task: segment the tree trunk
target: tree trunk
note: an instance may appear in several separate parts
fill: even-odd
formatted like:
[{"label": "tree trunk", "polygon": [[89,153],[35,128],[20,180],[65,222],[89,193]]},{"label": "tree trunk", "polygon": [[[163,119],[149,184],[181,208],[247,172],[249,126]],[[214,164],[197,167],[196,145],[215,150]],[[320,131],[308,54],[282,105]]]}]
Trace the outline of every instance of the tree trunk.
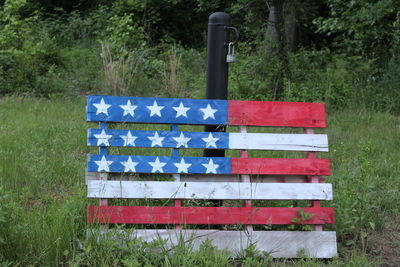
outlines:
[{"label": "tree trunk", "polygon": [[283,0],[274,0],[270,3],[268,21],[266,33],[266,60],[274,64],[274,68],[271,74],[272,76],[270,82],[273,92],[274,99],[280,99],[283,94],[284,88],[284,81],[286,65],[285,40],[283,12]]},{"label": "tree trunk", "polygon": [[285,30],[285,37],[287,49],[292,52],[296,51],[298,47],[299,43],[299,27],[297,19],[296,0],[286,0],[284,3],[283,7],[283,11]]},{"label": "tree trunk", "polygon": [[283,1],[275,0],[270,3],[268,21],[266,33],[266,51],[267,55],[271,56],[275,56],[279,55],[282,51],[284,47],[284,31],[283,8]]}]

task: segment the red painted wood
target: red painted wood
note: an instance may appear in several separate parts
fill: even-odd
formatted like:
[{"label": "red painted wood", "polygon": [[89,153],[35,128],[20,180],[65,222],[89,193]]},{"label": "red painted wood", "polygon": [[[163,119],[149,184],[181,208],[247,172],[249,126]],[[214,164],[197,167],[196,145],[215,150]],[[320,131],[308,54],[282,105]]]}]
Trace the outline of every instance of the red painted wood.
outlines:
[{"label": "red painted wood", "polygon": [[[181,207],[182,206],[181,203],[182,205],[182,200],[175,200],[175,207]],[[182,225],[177,225],[176,224],[175,229],[180,230],[182,229]]]},{"label": "red painted wood", "polygon": [[248,101],[242,101],[230,100],[228,103],[228,121],[229,125],[267,126],[307,127],[326,128],[325,105],[321,103],[280,102]]},{"label": "red painted wood", "polygon": [[[156,207],[134,206],[88,206],[88,222],[93,223],[111,223],[134,224],[208,224],[212,225],[219,224],[293,224],[292,219],[299,218],[298,208],[275,208],[247,207]],[[334,224],[334,208],[320,208],[303,208],[304,211],[310,214],[315,214],[312,219],[300,223],[303,224]]]},{"label": "red painted wood", "polygon": [[327,159],[295,159],[273,158],[231,158],[231,174],[257,174],[280,175],[330,175],[330,161]]}]

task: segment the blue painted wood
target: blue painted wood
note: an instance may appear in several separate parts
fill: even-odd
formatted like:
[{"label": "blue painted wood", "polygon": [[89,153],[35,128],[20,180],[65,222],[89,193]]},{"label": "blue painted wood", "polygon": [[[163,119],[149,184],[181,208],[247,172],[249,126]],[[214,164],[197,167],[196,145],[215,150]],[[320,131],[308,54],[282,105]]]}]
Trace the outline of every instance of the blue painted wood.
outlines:
[{"label": "blue painted wood", "polygon": [[208,148],[229,149],[229,133],[215,132],[210,133],[208,132],[195,132],[173,131],[156,131],[134,130],[126,130],[108,129],[103,131],[103,129],[88,129],[88,146],[116,146],[153,147],[176,148],[199,148],[201,149]]},{"label": "blue painted wood", "polygon": [[[107,155],[108,154],[108,150],[107,147],[103,146],[100,146],[99,151],[99,153],[103,155]],[[102,130],[106,130],[107,128],[107,123],[103,122],[100,122],[99,124],[99,128]]]},{"label": "blue painted wood", "polygon": [[89,155],[88,166],[88,172],[115,172],[122,173],[126,172],[141,173],[183,173],[204,174],[208,173],[221,174],[229,174],[231,171],[231,163],[230,158],[226,158],[222,157],[218,158],[198,157],[184,157],[154,156],[102,155]]},{"label": "blue painted wood", "polygon": [[[179,149],[177,148],[173,148],[171,152],[171,156],[174,157],[179,157]],[[172,124],[170,127],[170,131],[174,132],[178,132],[179,130],[179,126],[175,124]],[[179,146],[178,142],[177,145],[178,146]]]},{"label": "blue painted wood", "polygon": [[178,124],[199,124],[222,125],[227,124],[228,112],[228,102],[224,100],[190,99],[161,98],[126,97],[114,96],[92,95],[87,97],[87,121],[122,122],[153,123]]}]

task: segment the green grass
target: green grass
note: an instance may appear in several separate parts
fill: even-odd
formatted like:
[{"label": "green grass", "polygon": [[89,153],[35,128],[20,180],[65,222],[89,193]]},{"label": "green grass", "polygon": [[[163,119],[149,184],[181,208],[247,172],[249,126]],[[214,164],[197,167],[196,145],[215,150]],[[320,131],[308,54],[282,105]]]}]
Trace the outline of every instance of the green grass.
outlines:
[{"label": "green grass", "polygon": [[260,258],[258,251],[248,250],[240,260],[235,260],[226,252],[217,251],[209,244],[205,244],[200,251],[194,252],[187,246],[179,245],[173,254],[163,249],[159,243],[149,244],[132,241],[116,242],[111,239],[99,241],[86,238],[86,208],[88,201],[85,196],[84,173],[87,153],[97,151],[86,146],[86,128],[96,127],[85,122],[85,102],[83,98],[68,100],[7,97],[0,100],[0,261],[3,265],[40,266],[70,265],[75,266],[192,266],[264,266],[268,265],[283,266],[375,266],[380,263],[380,255],[388,251],[380,251],[375,236],[390,236],[388,242],[399,250],[399,231],[387,232],[400,222],[400,178],[400,133],[400,118],[384,113],[374,113],[350,110],[338,111],[328,115],[328,130],[330,145],[330,154],[325,156],[332,159],[332,176],[327,179],[334,184],[334,201],[323,204],[336,207],[336,225],[326,227],[338,232],[340,258],[329,261],[311,260],[273,260],[268,257]]}]

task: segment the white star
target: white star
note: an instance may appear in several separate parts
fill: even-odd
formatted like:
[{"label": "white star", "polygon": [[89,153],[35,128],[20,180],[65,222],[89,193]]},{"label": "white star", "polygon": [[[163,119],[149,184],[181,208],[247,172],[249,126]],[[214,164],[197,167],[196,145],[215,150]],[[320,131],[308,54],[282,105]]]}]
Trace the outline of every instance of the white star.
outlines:
[{"label": "white star", "polygon": [[217,148],[216,143],[219,139],[220,138],[214,138],[210,132],[209,135],[207,138],[202,138],[202,139],[206,144],[207,149],[208,147],[212,147]]},{"label": "white star", "polygon": [[156,162],[148,162],[152,167],[152,172],[154,173],[158,171],[161,173],[163,173],[163,171],[162,167],[166,165],[166,163],[160,162],[158,156],[155,161]]},{"label": "white star", "polygon": [[135,105],[131,105],[131,104],[130,100],[128,100],[126,105],[120,105],[120,106],[124,111],[123,116],[125,116],[129,114],[133,117],[134,117],[134,110],[138,107]]},{"label": "white star", "polygon": [[187,144],[191,139],[192,138],[185,137],[181,131],[181,133],[179,137],[173,137],[173,138],[177,143],[176,147],[178,148],[182,146],[185,146],[183,147],[188,148],[188,144]]},{"label": "white star", "polygon": [[104,155],[103,155],[101,160],[100,161],[96,161],[94,162],[98,165],[98,169],[97,171],[99,172],[103,170],[107,172],[109,172],[109,166],[114,162],[112,161],[107,161]]},{"label": "white star", "polygon": [[177,112],[176,117],[177,119],[180,115],[181,116],[187,117],[187,112],[190,108],[184,106],[182,102],[181,101],[178,107],[173,107],[173,109]]},{"label": "white star", "polygon": [[110,146],[109,141],[109,140],[112,136],[113,135],[108,135],[106,134],[104,129],[103,129],[100,134],[94,134],[94,136],[97,140],[97,146],[101,146],[99,145],[104,144],[106,146]]},{"label": "white star", "polygon": [[182,158],[180,162],[181,163],[174,163],[174,164],[177,168],[178,169],[177,172],[180,173],[188,173],[188,168],[193,164],[186,164],[183,158]]},{"label": "white star", "polygon": [[108,115],[108,108],[112,105],[106,104],[105,103],[103,97],[100,102],[101,103],[93,104],[97,109],[96,114],[97,115],[101,113],[105,113],[104,114]]},{"label": "white star", "polygon": [[208,164],[202,164],[207,170],[206,169],[206,173],[212,173],[216,174],[217,173],[216,169],[220,166],[218,164],[214,164],[212,159],[211,158]]},{"label": "white star", "polygon": [[207,104],[207,107],[205,108],[201,108],[200,111],[202,111],[204,115],[203,116],[203,120],[207,120],[205,119],[210,118],[215,119],[214,114],[216,111],[217,113],[217,109],[212,109],[210,105],[211,104]]},{"label": "white star", "polygon": [[135,141],[137,138],[136,136],[132,136],[131,132],[129,130],[126,136],[121,136],[121,137],[124,141],[124,146],[129,146],[127,145],[135,146]]},{"label": "white star", "polygon": [[165,137],[159,137],[158,132],[156,131],[154,136],[152,137],[148,137],[152,143],[151,144],[152,147],[157,146],[157,145],[161,147],[162,147],[162,142],[164,138]]},{"label": "white star", "polygon": [[160,111],[165,107],[163,106],[158,106],[157,102],[155,100],[152,106],[146,106],[150,111],[150,117],[154,116],[155,115],[159,116],[160,117],[161,117],[161,113]]},{"label": "white star", "polygon": [[133,162],[130,156],[129,156],[127,161],[123,162],[120,163],[125,167],[124,172],[130,172],[128,171],[135,172],[136,172],[136,168],[135,170],[136,165],[138,165],[138,162]]}]

